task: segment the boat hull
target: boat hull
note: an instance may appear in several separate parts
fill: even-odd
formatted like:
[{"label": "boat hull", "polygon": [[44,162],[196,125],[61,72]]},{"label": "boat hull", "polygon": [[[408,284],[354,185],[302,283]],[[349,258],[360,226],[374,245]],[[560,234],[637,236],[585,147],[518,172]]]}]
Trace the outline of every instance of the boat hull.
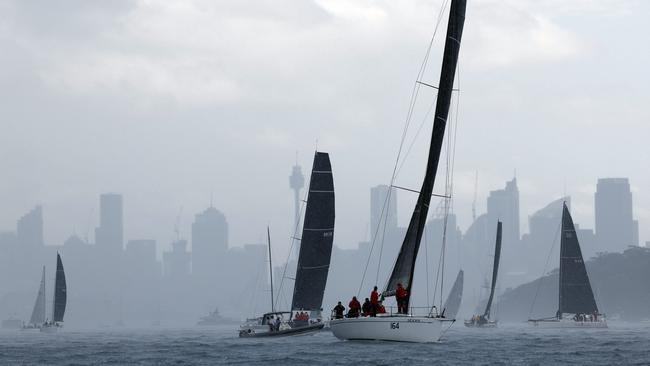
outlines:
[{"label": "boat hull", "polygon": [[334,319],[330,320],[330,327],[333,334],[338,338],[344,340],[374,340],[421,343],[429,343],[438,342],[444,333],[455,320],[442,318],[425,317],[405,316],[379,316],[377,317],[362,317],[356,318]]},{"label": "boat hull", "polygon": [[495,321],[489,321],[485,323],[478,323],[474,322],[470,321],[465,321],[464,323],[465,327],[472,328],[496,328],[497,326],[497,322]]},{"label": "boat hull", "polygon": [[246,327],[241,329],[239,333],[239,337],[244,338],[273,337],[292,336],[299,335],[303,335],[313,333],[320,331],[324,327],[324,323],[321,322],[310,325],[292,328],[284,329],[277,331],[270,331],[267,325],[261,326]]},{"label": "boat hull", "polygon": [[528,322],[531,326],[540,328],[549,329],[569,328],[570,329],[597,329],[608,328],[607,322],[603,320],[593,321],[576,321],[568,319],[564,319],[560,320],[556,319],[543,319],[539,320],[529,320]]}]

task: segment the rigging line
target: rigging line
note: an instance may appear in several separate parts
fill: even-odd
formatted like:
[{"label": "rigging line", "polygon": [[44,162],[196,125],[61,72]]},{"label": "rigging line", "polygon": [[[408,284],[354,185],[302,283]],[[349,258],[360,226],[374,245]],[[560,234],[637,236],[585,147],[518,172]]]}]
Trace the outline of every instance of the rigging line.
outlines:
[{"label": "rigging line", "polygon": [[[296,221],[293,234],[291,238],[291,244],[288,253],[278,291],[279,294],[284,295],[283,291],[282,291],[287,269],[290,259],[291,254],[297,237],[297,233],[300,223],[303,212],[304,212],[309,193],[309,188],[305,191],[302,202],[300,206],[299,215],[299,219]],[[296,271],[298,268],[298,258],[296,261]],[[276,309],[280,295],[276,300]],[[310,186],[311,182],[311,174],[310,179],[308,187]]]},{"label": "rigging line", "polygon": [[554,235],[553,244],[548,254],[542,273],[539,279],[538,285],[529,311],[529,318],[531,318],[539,291],[544,278],[544,274],[546,273],[546,268],[548,268],[548,264],[550,260],[551,255],[557,243],[558,236],[562,223],[560,222],[558,226]]},{"label": "rigging line", "polygon": [[[414,83],[404,128],[398,152],[392,174],[390,184],[391,187],[395,180],[397,167],[400,159],[407,133],[413,113],[415,104],[420,91],[420,84]],[[428,46],[416,80],[420,80],[424,74],[426,69],[433,44],[435,38],[444,15],[444,11],[446,7],[448,0],[445,0],[442,7],[439,12],[438,19],[435,26],[434,31]],[[359,293],[365,279],[367,270],[375,244],[375,240],[373,237],[371,245],[370,252],[362,277],[359,289]],[[382,239],[382,253],[384,242],[382,237]]]},{"label": "rigging line", "polygon": [[426,292],[427,304],[427,308],[430,308],[430,298],[429,296],[430,290],[429,265],[429,260],[428,243],[427,236],[428,238],[427,225],[425,225],[424,229],[425,251],[425,257],[426,281]]}]

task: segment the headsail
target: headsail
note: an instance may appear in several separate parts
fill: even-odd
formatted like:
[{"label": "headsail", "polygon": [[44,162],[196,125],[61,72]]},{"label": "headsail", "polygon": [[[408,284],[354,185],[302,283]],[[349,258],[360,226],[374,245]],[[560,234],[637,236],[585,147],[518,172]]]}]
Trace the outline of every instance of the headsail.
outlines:
[{"label": "headsail", "polygon": [[38,293],[36,300],[30,320],[30,324],[39,325],[44,323],[46,319],[46,310],[45,287],[45,267],[43,267],[42,276]]},{"label": "headsail", "polygon": [[501,248],[502,236],[502,222],[498,220],[497,225],[497,230],[495,247],[493,269],[491,287],[490,295],[487,304],[485,311],[483,315],[485,318],[489,318],[490,314],[491,307],[495,293],[496,283],[499,265],[500,259]]},{"label": "headsail", "polygon": [[563,206],[562,221],[561,252],[560,257],[559,286],[559,304],[558,317],[561,318],[563,313],[570,313],[575,314],[580,313],[587,314],[598,313],[598,310],[585,266],[579,243],[573,221],[565,202]]},{"label": "headsail", "polygon": [[335,201],[333,179],[329,155],[323,152],[315,152],[306,207],[299,255],[292,304],[292,310],[320,310],[327,280],[332,250],[335,216]]},{"label": "headsail", "polygon": [[465,18],[466,0],[453,0],[451,3],[449,19],[436,105],[433,128],[426,171],[422,185],[402,246],[383,294],[383,296],[393,296],[397,288],[397,283],[401,283],[407,290],[408,295],[406,301],[407,309],[410,299],[416,260],[427,217],[441,152],[450,105],[464,22]]},{"label": "headsail", "polygon": [[455,319],[460,308],[462,297],[464,281],[464,274],[463,270],[460,270],[457,276],[453,286],[444,305],[443,311],[445,317],[451,319]]},{"label": "headsail", "polygon": [[64,316],[67,300],[67,292],[65,276],[64,270],[60,256],[57,252],[57,265],[55,281],[54,297],[53,318],[53,322],[62,322]]}]

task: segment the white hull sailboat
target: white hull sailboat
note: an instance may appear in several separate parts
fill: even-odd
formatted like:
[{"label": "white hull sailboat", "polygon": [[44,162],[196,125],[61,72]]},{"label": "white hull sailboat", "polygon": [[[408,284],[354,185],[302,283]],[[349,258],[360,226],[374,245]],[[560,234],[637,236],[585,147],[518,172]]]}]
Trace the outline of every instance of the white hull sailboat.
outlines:
[{"label": "white hull sailboat", "polygon": [[570,328],[591,329],[608,328],[605,316],[599,312],[584,262],[574,224],[565,201],[562,210],[559,281],[559,294],[558,309],[555,317],[528,320],[530,325],[541,328]]},{"label": "white hull sailboat", "polygon": [[425,343],[431,343],[439,341],[443,334],[453,323],[454,319],[403,315],[399,315],[385,316],[379,315],[376,317],[362,317],[350,319],[331,319],[330,326],[334,335],[338,338],[344,340],[373,340],[406,342]]},{"label": "white hull sailboat", "polygon": [[40,327],[40,331],[46,333],[54,333],[63,327],[63,322],[67,301],[67,288],[64,270],[60,255],[57,252],[57,264],[55,278],[55,284],[53,301],[52,318],[51,322],[46,320]]},{"label": "white hull sailboat", "polygon": [[[379,314],[375,317],[358,317],[334,319],[330,321],[330,329],[337,338],[347,340],[374,340],[429,343],[439,341],[446,330],[454,323],[455,319],[445,317],[445,308],[439,313],[432,307],[425,316],[417,316],[412,313],[413,308],[409,306],[413,288],[413,281],[418,253],[425,226],[441,153],[450,106],[465,16],[466,0],[452,0],[451,4],[440,77],[431,140],[424,179],[403,242],[387,284],[381,295],[382,300],[387,297],[395,296],[401,309],[400,314]],[[391,187],[396,177],[393,175]]]},{"label": "white hull sailboat", "polygon": [[316,152],[314,157],[305,212],[305,216],[295,280],[291,311],[275,311],[275,302],[273,296],[273,284],[270,235],[267,230],[269,250],[269,269],[271,281],[271,312],[265,314],[261,317],[248,320],[240,326],[239,336],[243,338],[250,337],[268,337],[301,335],[315,333],[324,327],[321,311],[322,303],[330,265],[335,219],[335,203],[333,177],[329,155],[323,152]]}]

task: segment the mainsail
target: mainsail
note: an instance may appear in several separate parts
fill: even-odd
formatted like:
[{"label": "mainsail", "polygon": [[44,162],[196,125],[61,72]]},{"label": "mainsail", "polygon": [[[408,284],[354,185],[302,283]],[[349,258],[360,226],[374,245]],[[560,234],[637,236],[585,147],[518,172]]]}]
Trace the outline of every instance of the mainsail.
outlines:
[{"label": "mainsail", "polygon": [[485,311],[483,315],[485,318],[489,318],[490,314],[491,307],[495,292],[498,270],[499,266],[501,249],[502,235],[502,222],[498,220],[497,225],[497,230],[495,247],[493,269],[491,286],[491,290]]},{"label": "mainsail", "polygon": [[401,283],[407,290],[406,306],[407,310],[410,299],[416,260],[427,217],[441,152],[450,105],[464,22],[465,18],[466,0],[456,0],[451,2],[449,19],[436,105],[431,141],[426,170],[422,185],[402,246],[383,294],[383,296],[394,296],[397,288],[397,283]]},{"label": "mainsail", "polygon": [[60,255],[57,252],[57,266],[55,280],[54,296],[53,309],[53,322],[62,322],[64,315],[66,306],[67,298],[67,293],[65,275]]},{"label": "mainsail", "polygon": [[561,318],[563,313],[581,314],[587,314],[598,313],[598,310],[584,262],[573,221],[565,202],[563,206],[560,262],[559,281],[559,302],[558,317]]},{"label": "mainsail", "polygon": [[292,310],[320,310],[328,275],[332,249],[335,218],[335,201],[333,179],[329,155],[323,152],[316,152],[314,159],[308,194],[295,282],[292,304]]},{"label": "mainsail", "polygon": [[453,286],[444,305],[443,311],[446,318],[455,319],[458,312],[460,308],[462,298],[464,279],[464,274],[463,270],[460,270],[457,276]]},{"label": "mainsail", "polygon": [[30,320],[30,324],[37,325],[43,324],[46,319],[46,310],[45,287],[45,267],[43,267],[42,276],[38,293],[36,300]]}]

